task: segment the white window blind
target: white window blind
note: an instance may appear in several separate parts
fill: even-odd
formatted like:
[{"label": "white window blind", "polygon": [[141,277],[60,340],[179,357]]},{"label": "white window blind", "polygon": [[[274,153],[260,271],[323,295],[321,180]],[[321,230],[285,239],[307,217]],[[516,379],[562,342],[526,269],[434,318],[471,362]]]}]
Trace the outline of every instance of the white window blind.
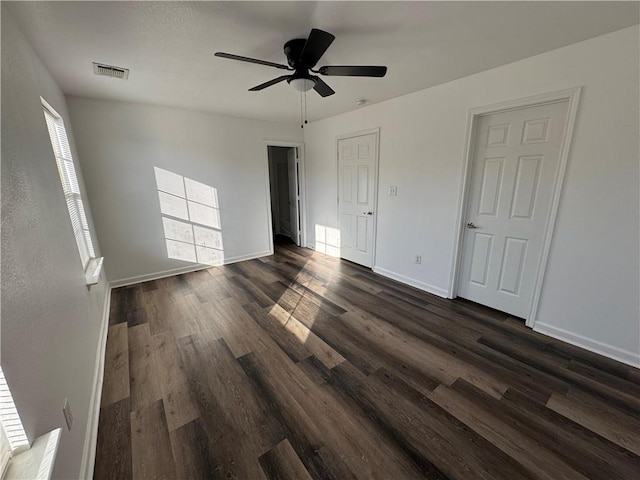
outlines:
[{"label": "white window blind", "polygon": [[96,256],[92,242],[84,207],[75,170],[74,164],[63,120],[50,106],[43,104],[44,114],[62,185],[78,249],[84,270],[86,270],[90,260]]},{"label": "white window blind", "polygon": [[0,369],[0,479],[3,476],[12,455],[30,447],[28,441],[5,378],[1,366]]},{"label": "white window blind", "polygon": [[8,467],[8,465],[12,455],[11,448],[3,428],[0,427],[0,479],[3,477]]}]

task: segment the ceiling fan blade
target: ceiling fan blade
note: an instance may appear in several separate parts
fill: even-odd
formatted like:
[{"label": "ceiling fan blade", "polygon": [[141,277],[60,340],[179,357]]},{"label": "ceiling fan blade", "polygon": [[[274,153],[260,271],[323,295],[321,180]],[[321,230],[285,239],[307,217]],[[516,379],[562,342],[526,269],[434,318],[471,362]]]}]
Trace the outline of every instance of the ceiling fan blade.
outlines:
[{"label": "ceiling fan blade", "polygon": [[325,31],[313,28],[315,29],[312,29],[300,55],[300,62],[308,68],[312,68],[319,60],[334,40],[335,36]]},{"label": "ceiling fan blade", "polygon": [[218,57],[223,58],[251,63],[259,64],[274,67],[279,69],[290,70],[290,68],[284,65],[279,64],[271,62],[242,56],[221,52],[216,52],[214,55]]},{"label": "ceiling fan blade", "polygon": [[375,77],[384,77],[387,71],[387,66],[324,66],[319,69],[319,74],[330,76],[352,76]]},{"label": "ceiling fan blade", "polygon": [[269,81],[249,89],[249,91],[258,91],[276,84],[281,82],[289,78],[291,76],[287,75],[283,75],[285,76],[281,76]]},{"label": "ceiling fan blade", "polygon": [[335,91],[320,78],[316,76],[310,76],[315,81],[314,90],[323,97],[326,97],[335,94]]}]

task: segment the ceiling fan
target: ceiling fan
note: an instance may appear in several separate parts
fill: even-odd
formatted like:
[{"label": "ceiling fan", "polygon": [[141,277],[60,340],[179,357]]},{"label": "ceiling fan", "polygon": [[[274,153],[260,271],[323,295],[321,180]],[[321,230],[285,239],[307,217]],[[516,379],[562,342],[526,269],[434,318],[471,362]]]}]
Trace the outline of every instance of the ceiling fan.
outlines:
[{"label": "ceiling fan", "polygon": [[258,91],[286,80],[296,91],[305,92],[313,89],[323,97],[331,96],[336,92],[318,76],[309,74],[311,72],[327,76],[350,76],[373,77],[384,77],[387,71],[387,66],[322,66],[317,71],[313,69],[323,55],[334,40],[335,36],[325,31],[313,28],[307,39],[292,39],[284,44],[284,51],[289,66],[266,61],[217,51],[214,56],[235,60],[264,65],[284,70],[293,71],[292,75],[284,75],[249,89],[249,91]]}]

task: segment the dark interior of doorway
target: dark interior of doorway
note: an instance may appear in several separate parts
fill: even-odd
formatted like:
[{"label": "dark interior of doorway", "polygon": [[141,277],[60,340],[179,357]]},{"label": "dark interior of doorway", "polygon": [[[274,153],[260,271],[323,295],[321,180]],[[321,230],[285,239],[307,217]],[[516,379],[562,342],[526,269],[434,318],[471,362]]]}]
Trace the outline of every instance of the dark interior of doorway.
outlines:
[{"label": "dark interior of doorway", "polygon": [[295,163],[295,147],[268,146],[269,177],[271,204],[272,229],[275,243],[282,243],[286,237],[291,243],[299,245],[299,234],[298,227],[299,223],[297,197],[297,180],[296,176],[297,170]]}]

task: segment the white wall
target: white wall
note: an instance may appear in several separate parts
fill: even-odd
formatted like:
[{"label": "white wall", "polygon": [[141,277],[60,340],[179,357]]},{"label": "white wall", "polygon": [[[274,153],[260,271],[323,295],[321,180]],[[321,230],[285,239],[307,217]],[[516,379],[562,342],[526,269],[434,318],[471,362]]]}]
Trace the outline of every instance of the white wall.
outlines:
[{"label": "white wall", "polygon": [[298,126],[220,116],[192,111],[136,104],[68,97],[69,106],[97,231],[105,258],[106,269],[111,283],[127,279],[151,277],[164,272],[194,267],[188,262],[168,258],[153,167],[158,167],[214,187],[218,192],[225,262],[267,254],[269,247],[267,171],[264,140],[300,141],[302,136]]},{"label": "white wall", "polygon": [[[376,266],[427,290],[447,296],[451,277],[454,237],[462,171],[468,109],[577,86],[584,86],[538,313],[537,329],[640,366],[639,257],[639,30],[636,26],[345,114],[313,123],[304,128],[307,157],[308,245],[314,245],[315,224],[338,227],[336,204],[337,190],[335,136],[381,126],[378,221]],[[385,195],[390,185],[398,186],[398,197]],[[412,263],[416,254],[422,255],[422,265]]]},{"label": "white wall", "polygon": [[[104,278],[88,291],[43,114],[40,95],[65,119],[73,156],[77,157],[64,96],[17,27],[4,2],[2,8],[2,162],[1,166],[2,216],[1,246],[2,250],[1,363],[30,440],[57,427],[64,427],[54,474],[55,478],[78,478],[82,456],[106,291]],[[69,399],[74,418],[73,428],[69,433],[64,426],[62,408],[65,398]],[[79,181],[83,177],[78,168]],[[94,244],[99,253],[95,237]]]}]

